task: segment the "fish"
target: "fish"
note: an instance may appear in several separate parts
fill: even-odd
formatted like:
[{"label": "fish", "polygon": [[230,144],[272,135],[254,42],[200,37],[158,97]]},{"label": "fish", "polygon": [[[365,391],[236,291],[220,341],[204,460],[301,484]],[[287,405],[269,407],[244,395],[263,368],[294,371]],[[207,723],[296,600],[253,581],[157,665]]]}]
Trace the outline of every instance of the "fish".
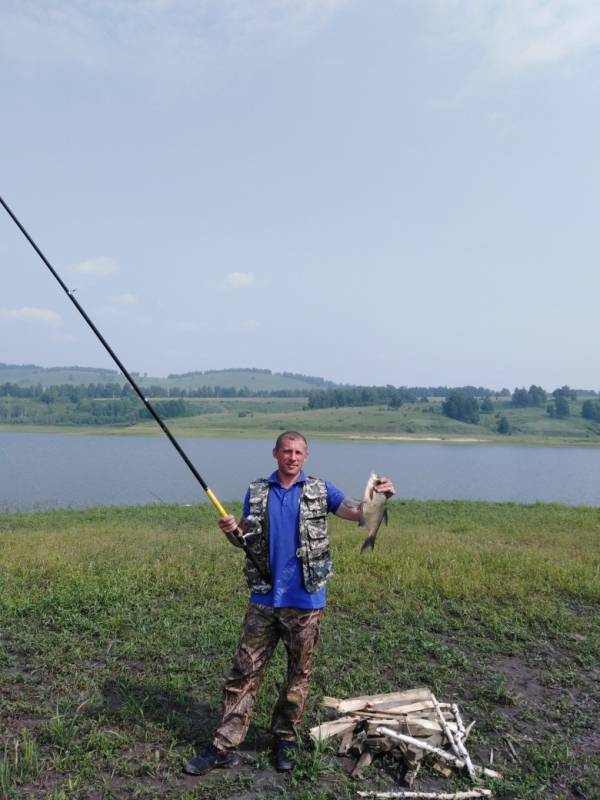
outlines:
[{"label": "fish", "polygon": [[363,520],[358,524],[366,527],[368,535],[361,548],[361,553],[367,550],[373,550],[377,533],[381,524],[384,519],[387,526],[388,518],[386,504],[387,506],[387,498],[384,493],[375,491],[374,488],[380,481],[380,477],[377,473],[371,472],[365,488],[362,506],[362,510]]}]

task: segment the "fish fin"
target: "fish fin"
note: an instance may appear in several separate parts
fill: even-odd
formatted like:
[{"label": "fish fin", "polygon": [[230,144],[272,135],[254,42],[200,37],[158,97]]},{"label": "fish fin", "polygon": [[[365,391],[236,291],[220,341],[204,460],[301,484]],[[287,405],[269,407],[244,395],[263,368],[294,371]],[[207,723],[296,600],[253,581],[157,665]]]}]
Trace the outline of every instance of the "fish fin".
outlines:
[{"label": "fish fin", "polygon": [[388,523],[388,512],[387,508],[386,508],[383,515],[383,519],[387,527]]},{"label": "fish fin", "polygon": [[373,537],[369,536],[365,541],[362,546],[361,549],[361,553],[365,552],[367,550],[373,550],[374,548],[374,541]]},{"label": "fish fin", "polygon": [[363,519],[358,521],[358,523],[357,523],[359,527],[366,527],[366,521],[363,517]]}]

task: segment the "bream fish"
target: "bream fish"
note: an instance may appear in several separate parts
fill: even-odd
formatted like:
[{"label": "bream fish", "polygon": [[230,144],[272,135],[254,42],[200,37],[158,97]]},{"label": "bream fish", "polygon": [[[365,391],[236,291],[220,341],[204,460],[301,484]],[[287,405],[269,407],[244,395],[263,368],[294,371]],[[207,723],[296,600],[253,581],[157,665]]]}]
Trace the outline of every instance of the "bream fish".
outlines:
[{"label": "bream fish", "polygon": [[384,493],[375,491],[375,486],[381,481],[380,476],[376,473],[371,473],[367,482],[365,489],[362,506],[363,521],[358,524],[363,525],[367,528],[368,535],[361,548],[361,553],[368,549],[373,550],[377,533],[382,522],[384,519],[387,526],[387,498]]}]

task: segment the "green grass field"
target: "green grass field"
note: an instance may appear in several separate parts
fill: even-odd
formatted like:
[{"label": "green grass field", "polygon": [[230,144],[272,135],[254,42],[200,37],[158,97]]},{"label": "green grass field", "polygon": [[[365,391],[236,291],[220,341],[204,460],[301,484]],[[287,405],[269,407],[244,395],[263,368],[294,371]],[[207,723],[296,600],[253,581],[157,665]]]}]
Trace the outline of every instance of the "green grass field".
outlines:
[{"label": "green grass field", "polygon": [[[494,414],[482,415],[479,425],[468,424],[447,418],[441,412],[441,401],[437,400],[426,403],[407,404],[396,410],[381,406],[371,406],[305,410],[306,401],[302,398],[258,398],[260,399],[186,400],[198,409],[197,415],[167,420],[169,426],[177,436],[228,438],[262,438],[273,439],[284,429],[298,429],[310,438],[342,439],[357,438],[508,444],[600,446],[600,425],[580,417],[581,401],[571,404],[571,415],[563,419],[553,419],[546,414],[545,408],[513,408],[507,400],[495,401]],[[0,430],[10,431],[20,430],[112,435],[164,435],[153,421],[144,421],[132,426],[47,426],[37,426],[17,424],[0,425]],[[512,435],[501,435],[496,432],[496,414],[505,414],[512,428]]]},{"label": "green grass field", "polygon": [[[356,789],[394,789],[394,775],[389,763],[375,761],[357,787],[331,748],[304,751],[292,777],[277,775],[270,765],[267,733],[270,713],[285,666],[279,651],[265,677],[240,768],[195,779],[182,775],[182,762],[208,741],[218,713],[221,681],[235,646],[247,594],[240,575],[241,554],[222,539],[210,508],[162,506],[3,515],[0,519],[0,790],[1,798],[217,800],[221,798],[318,800],[355,797]],[[375,553],[360,556],[361,530],[336,518],[331,521],[335,563],[307,723],[327,718],[318,705],[323,695],[348,696],[429,685],[441,699],[459,703],[466,720],[477,719],[469,743],[474,761],[487,764],[491,750],[504,780],[491,785],[494,798],[599,798],[600,768],[598,745],[600,634],[600,509],[537,505],[399,501],[392,503],[390,526],[380,532]],[[467,780],[447,781],[425,767],[419,784],[430,791],[467,787]]]}]

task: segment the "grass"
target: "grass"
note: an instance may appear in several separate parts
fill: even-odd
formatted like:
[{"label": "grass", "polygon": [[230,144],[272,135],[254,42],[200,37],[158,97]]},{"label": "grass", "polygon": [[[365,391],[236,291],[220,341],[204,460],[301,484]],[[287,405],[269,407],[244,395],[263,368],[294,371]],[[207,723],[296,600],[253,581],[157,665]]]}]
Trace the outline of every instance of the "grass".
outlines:
[{"label": "grass", "polygon": [[[407,404],[396,410],[381,406],[358,407],[306,410],[304,398],[261,398],[257,399],[187,400],[197,406],[198,413],[193,416],[168,420],[169,427],[178,436],[225,438],[263,438],[272,440],[283,430],[296,428],[312,439],[340,439],[363,438],[378,440],[397,439],[454,443],[467,442],[510,445],[515,444],[600,447],[600,424],[581,418],[581,401],[571,404],[571,415],[563,419],[551,419],[544,408],[513,408],[507,399],[496,400],[494,414],[482,414],[478,426],[446,418],[441,412],[441,402],[437,400],[426,403]],[[162,436],[162,432],[152,420],[131,426],[92,426],[0,424],[0,431],[29,431],[111,435]],[[496,432],[497,414],[506,415],[513,431],[511,435],[501,435]]]},{"label": "grass", "polygon": [[[231,773],[216,772],[202,779],[185,778],[181,772],[182,761],[207,742],[218,715],[221,682],[235,646],[247,595],[240,576],[240,553],[221,539],[210,508],[163,506],[2,515],[0,521],[0,785],[2,798],[49,798],[56,800],[135,797],[173,800],[288,797],[303,800],[355,797],[355,788],[331,747],[304,751],[292,778],[278,776],[270,766],[267,732],[270,714],[286,666],[279,650],[266,675],[244,752],[244,765]],[[539,505],[401,501],[393,503],[390,527],[382,531],[374,554],[359,555],[363,532],[348,523],[332,519],[335,566],[307,718],[309,725],[326,716],[319,705],[323,694],[344,696],[428,685],[442,698],[458,702],[466,719],[478,719],[470,741],[474,760],[486,763],[491,749],[504,779],[494,787],[494,798],[593,798],[600,779],[597,732],[600,649],[600,509]],[[386,763],[371,766],[360,788],[395,788]],[[449,783],[425,771],[421,786],[447,790]],[[515,763],[507,742],[511,742],[519,760]]]}]

